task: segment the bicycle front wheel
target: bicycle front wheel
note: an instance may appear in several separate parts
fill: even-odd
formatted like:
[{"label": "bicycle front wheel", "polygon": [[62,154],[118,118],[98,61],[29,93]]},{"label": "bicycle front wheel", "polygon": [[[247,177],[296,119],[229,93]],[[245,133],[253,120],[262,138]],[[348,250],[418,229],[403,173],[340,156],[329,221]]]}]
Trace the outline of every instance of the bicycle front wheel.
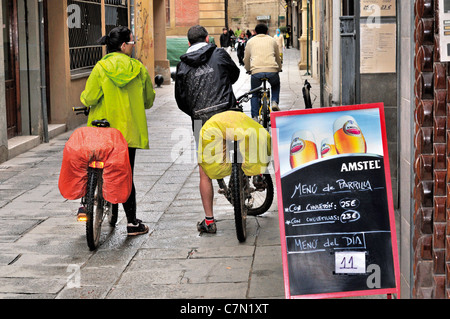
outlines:
[{"label": "bicycle front wheel", "polygon": [[269,128],[269,107],[268,100],[267,98],[263,98],[262,101],[262,110],[261,114],[262,118],[262,126],[268,130]]},{"label": "bicycle front wheel", "polygon": [[232,171],[230,179],[230,182],[232,194],[232,198],[234,209],[235,223],[237,239],[241,242],[245,242],[246,238],[246,231],[247,209],[245,204],[244,179],[244,174],[241,167],[241,163],[234,162],[232,165]]},{"label": "bicycle front wheel", "polygon": [[87,242],[88,246],[91,251],[95,250],[98,246],[100,238],[101,230],[101,225],[103,220],[104,206],[104,200],[102,194],[102,171],[92,168],[88,168],[88,181],[86,197],[85,196],[86,208],[87,219],[86,226],[86,234]]}]

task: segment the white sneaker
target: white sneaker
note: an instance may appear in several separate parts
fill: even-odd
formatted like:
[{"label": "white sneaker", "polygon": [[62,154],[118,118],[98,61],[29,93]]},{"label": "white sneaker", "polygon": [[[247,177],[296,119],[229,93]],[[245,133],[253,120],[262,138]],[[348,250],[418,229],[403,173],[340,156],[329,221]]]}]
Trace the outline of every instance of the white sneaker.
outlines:
[{"label": "white sneaker", "polygon": [[272,102],[272,111],[276,112],[280,111],[280,109],[277,102],[273,101]]}]

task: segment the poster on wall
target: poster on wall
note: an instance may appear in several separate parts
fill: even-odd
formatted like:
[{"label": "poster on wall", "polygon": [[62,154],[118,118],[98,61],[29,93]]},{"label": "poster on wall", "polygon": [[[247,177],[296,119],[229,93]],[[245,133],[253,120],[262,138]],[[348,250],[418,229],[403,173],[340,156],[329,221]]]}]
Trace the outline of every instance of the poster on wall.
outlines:
[{"label": "poster on wall", "polygon": [[351,106],[278,112],[271,114],[280,230],[286,298],[322,298],[369,295],[399,294],[399,271],[396,232],[386,135],[383,103]]},{"label": "poster on wall", "polygon": [[361,9],[360,17],[368,17],[372,16],[385,17],[396,16],[396,0],[361,0]]},{"label": "poster on wall", "polygon": [[361,23],[360,32],[361,30],[360,63],[360,74],[377,73],[396,73],[396,32],[397,28],[395,23],[384,23],[375,25],[366,23]]}]

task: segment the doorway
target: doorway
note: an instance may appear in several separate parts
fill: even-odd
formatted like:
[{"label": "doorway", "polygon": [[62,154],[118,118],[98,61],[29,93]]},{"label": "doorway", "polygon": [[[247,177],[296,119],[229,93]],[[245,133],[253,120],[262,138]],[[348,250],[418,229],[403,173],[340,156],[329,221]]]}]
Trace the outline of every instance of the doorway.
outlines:
[{"label": "doorway", "polygon": [[6,104],[7,126],[7,133],[8,139],[19,135],[21,131],[20,95],[19,68],[18,28],[17,9],[17,0],[2,0],[3,26],[4,65],[5,71],[5,90]]}]

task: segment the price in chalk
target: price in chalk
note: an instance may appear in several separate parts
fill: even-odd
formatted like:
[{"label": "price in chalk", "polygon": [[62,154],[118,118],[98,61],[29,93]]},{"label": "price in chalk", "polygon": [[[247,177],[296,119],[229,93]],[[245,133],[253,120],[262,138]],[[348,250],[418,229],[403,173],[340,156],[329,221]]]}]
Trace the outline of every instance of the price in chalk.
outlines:
[{"label": "price in chalk", "polygon": [[366,273],[366,256],[365,252],[335,252],[335,274],[362,274]]},{"label": "price in chalk", "polygon": [[342,208],[345,209],[353,209],[357,208],[360,204],[360,202],[358,199],[354,199],[344,198],[346,199],[341,199],[339,203]]}]

